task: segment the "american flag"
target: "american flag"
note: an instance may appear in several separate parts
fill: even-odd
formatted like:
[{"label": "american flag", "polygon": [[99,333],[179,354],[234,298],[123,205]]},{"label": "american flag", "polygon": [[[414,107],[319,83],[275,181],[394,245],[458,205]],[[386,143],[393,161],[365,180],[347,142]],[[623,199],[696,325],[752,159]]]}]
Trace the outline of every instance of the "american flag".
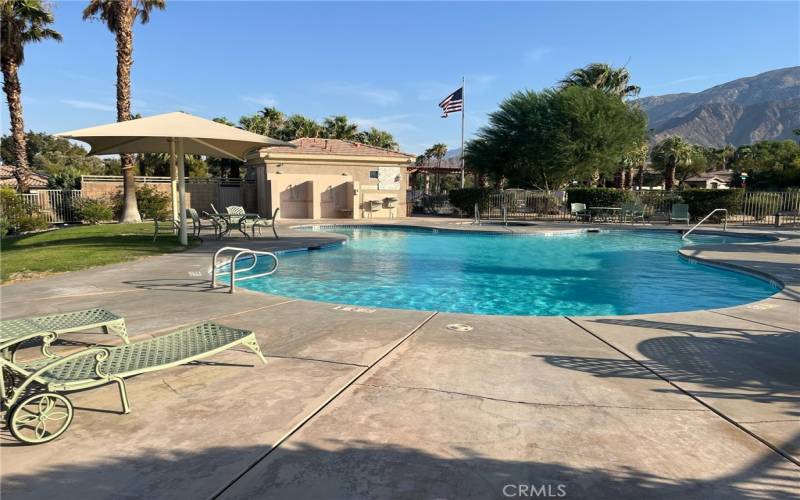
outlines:
[{"label": "american flag", "polygon": [[439,107],[443,110],[442,118],[447,118],[450,113],[454,113],[463,110],[463,86],[452,93],[439,103]]}]

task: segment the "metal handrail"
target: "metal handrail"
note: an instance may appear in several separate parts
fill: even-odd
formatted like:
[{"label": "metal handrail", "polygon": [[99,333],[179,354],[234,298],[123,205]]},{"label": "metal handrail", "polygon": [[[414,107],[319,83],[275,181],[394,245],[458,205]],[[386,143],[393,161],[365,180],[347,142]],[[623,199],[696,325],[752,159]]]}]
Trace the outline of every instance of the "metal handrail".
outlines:
[{"label": "metal handrail", "polygon": [[[271,252],[254,250],[245,248],[226,246],[216,251],[213,257],[212,264],[212,273],[211,288],[217,288],[217,279],[218,269],[226,265],[230,265],[230,293],[235,292],[235,282],[255,278],[271,275],[278,269],[279,262],[277,256]],[[250,270],[256,267],[258,259],[262,255],[268,256],[273,259],[275,264],[273,268],[266,272],[246,276],[236,277],[236,273],[245,272]],[[236,263],[242,256],[248,256],[253,258],[252,264],[245,268],[237,268]],[[236,252],[230,260],[219,264],[217,262],[219,255],[227,252]]]},{"label": "metal handrail", "polygon": [[684,239],[698,227],[708,219],[715,213],[720,211],[725,213],[725,217],[723,221],[723,231],[727,231],[727,226],[728,210],[723,208],[716,208],[708,214],[700,221],[690,229],[682,235],[682,239]]}]

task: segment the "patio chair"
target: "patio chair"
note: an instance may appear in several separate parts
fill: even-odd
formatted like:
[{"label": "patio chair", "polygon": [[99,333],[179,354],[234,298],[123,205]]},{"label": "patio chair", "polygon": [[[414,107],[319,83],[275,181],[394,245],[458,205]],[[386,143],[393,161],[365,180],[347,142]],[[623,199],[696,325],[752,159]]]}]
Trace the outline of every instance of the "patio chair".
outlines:
[{"label": "patio chair", "polygon": [[171,214],[170,216],[159,217],[159,216],[154,217],[154,224],[155,226],[153,236],[154,243],[159,235],[175,235],[180,229],[180,222],[172,218]]},{"label": "patio chair", "polygon": [[583,220],[591,222],[591,212],[588,211],[586,205],[583,203],[571,203],[570,208],[570,214],[576,222]]},{"label": "patio chair", "polygon": [[94,308],[51,315],[4,320],[0,321],[0,350],[5,358],[13,361],[17,349],[26,341],[39,337],[43,338],[42,353],[48,357],[53,357],[48,348],[59,334],[78,332],[101,327],[105,333],[118,335],[126,345],[129,341],[124,319],[105,309],[99,308]]},{"label": "patio chair", "polygon": [[261,227],[271,227],[276,240],[279,239],[276,230],[276,225],[275,225],[280,208],[276,208],[270,218],[259,217],[252,222],[251,228],[252,232],[252,236],[255,237],[255,232],[257,228],[258,230],[259,236],[261,236]]},{"label": "patio chair", "polygon": [[15,438],[26,444],[39,444],[54,440],[66,431],[73,419],[73,407],[68,398],[60,393],[91,388],[114,382],[118,387],[124,413],[130,412],[124,379],[139,374],[156,371],[198,360],[237,346],[243,346],[253,351],[262,362],[266,362],[253,332],[207,322],[181,329],[169,334],[117,347],[92,347],[58,358],[47,358],[27,363],[17,363],[0,357],[0,366],[4,374],[13,373],[14,384],[6,388],[5,376],[1,378],[3,404],[7,409],[8,429]]},{"label": "patio chair", "polygon": [[644,223],[644,217],[646,209],[646,206],[633,202],[626,202],[621,205],[621,219],[624,224],[628,219],[631,221],[632,225],[637,219]]},{"label": "patio chair", "polygon": [[671,207],[671,211],[669,221],[670,225],[674,221],[685,221],[687,226],[690,224],[690,219],[689,208],[687,204],[673,204]]},{"label": "patio chair", "polygon": [[213,228],[215,237],[218,235],[222,228],[219,220],[211,216],[205,212],[203,212],[203,218],[199,215],[196,209],[191,208],[187,208],[187,218],[192,220],[192,235],[202,240],[200,237],[201,230],[205,228]]}]

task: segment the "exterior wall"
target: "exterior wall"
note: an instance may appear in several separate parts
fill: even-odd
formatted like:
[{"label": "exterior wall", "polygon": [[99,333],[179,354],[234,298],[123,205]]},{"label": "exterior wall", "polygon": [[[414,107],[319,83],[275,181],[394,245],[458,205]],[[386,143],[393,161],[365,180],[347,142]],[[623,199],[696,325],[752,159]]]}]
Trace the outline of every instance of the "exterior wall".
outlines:
[{"label": "exterior wall", "polygon": [[[119,181],[93,181],[83,180],[81,184],[81,196],[93,199],[98,198],[110,198],[122,191],[123,186],[121,176]],[[170,195],[171,191],[171,182],[143,182],[137,181],[136,186],[148,185],[165,194]]]},{"label": "exterior wall", "polygon": [[[406,213],[406,191],[408,187],[408,169],[405,163],[371,162],[368,157],[358,162],[331,160],[272,160],[268,158],[259,157],[248,160],[247,167],[263,168],[268,187],[265,191],[270,198],[266,203],[273,211],[276,205],[281,207],[280,218],[364,218],[370,216],[365,203],[373,200],[381,202],[378,210],[371,213],[372,218],[404,217]],[[397,179],[375,178],[377,172],[389,172],[395,168]],[[396,207],[390,209],[387,199],[396,199]],[[305,205],[309,202],[313,203],[310,209]],[[303,182],[309,185],[299,187]]]},{"label": "exterior wall", "polygon": [[268,212],[273,212],[276,208],[280,208],[279,218],[289,219],[348,218],[352,217],[353,203],[353,182],[349,176],[316,174],[294,174],[281,172],[269,175],[266,182],[265,192],[269,193],[267,200]]},{"label": "exterior wall", "polygon": [[[186,206],[201,211],[211,211],[211,203],[220,211],[224,211],[225,206],[234,204],[244,206],[248,212],[257,212],[257,186],[253,183],[244,183],[240,186],[220,185],[219,181],[214,179],[193,181],[187,178],[186,187]],[[89,198],[110,198],[122,191],[122,176],[103,176],[99,179],[92,179],[92,176],[86,176],[82,179],[81,188],[81,196]],[[162,180],[153,182],[137,179],[136,186],[148,185],[171,197],[171,183],[167,177]],[[266,211],[261,215],[267,215]]]}]

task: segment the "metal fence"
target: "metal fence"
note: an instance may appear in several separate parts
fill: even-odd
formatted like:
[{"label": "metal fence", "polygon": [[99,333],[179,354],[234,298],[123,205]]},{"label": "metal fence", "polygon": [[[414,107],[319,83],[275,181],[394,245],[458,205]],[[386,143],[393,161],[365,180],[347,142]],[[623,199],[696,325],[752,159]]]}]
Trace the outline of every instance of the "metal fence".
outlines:
[{"label": "metal fence", "polygon": [[65,223],[76,222],[79,220],[75,206],[75,202],[81,197],[81,190],[38,190],[27,194],[20,195],[27,205],[33,210],[39,211],[46,219],[50,223]]},{"label": "metal fence", "polygon": [[[526,220],[544,220],[555,221],[571,219],[568,196],[565,191],[534,191],[510,189],[493,193],[480,205],[481,218],[502,218],[503,208],[507,209],[507,218]],[[781,217],[781,222],[792,223],[800,223],[800,190],[780,192],[743,192],[740,204],[729,212],[729,222],[743,224],[766,224],[773,225],[777,223],[776,217]],[[646,220],[659,221],[667,220],[673,204],[684,202],[679,191],[642,190],[644,191],[627,191],[631,201],[644,206]],[[462,214],[450,204],[447,194],[426,194],[416,191],[409,191],[407,199],[410,214],[435,215],[451,215],[470,217],[474,215],[471,211]],[[692,214],[700,218],[706,214]]]}]

